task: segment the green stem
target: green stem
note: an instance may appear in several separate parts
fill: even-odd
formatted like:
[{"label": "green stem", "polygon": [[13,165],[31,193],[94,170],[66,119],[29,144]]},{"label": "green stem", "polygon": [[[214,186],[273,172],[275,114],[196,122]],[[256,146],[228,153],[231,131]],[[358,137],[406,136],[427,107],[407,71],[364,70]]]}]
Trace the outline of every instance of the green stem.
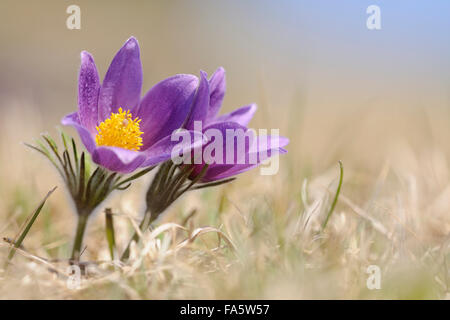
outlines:
[{"label": "green stem", "polygon": [[[146,194],[147,204],[147,209],[143,219],[139,227],[140,231],[145,231],[149,228],[153,221],[157,219],[177,198],[190,189],[193,185],[199,181],[206,171],[209,165],[205,165],[199,175],[188,184],[187,186],[183,187],[184,184],[189,175],[193,171],[193,167],[183,170],[182,168],[179,173],[175,174],[174,164],[170,161],[163,164],[159,169]],[[120,260],[125,261],[129,259],[131,242],[140,240],[138,232],[135,232],[122,255]]]},{"label": "green stem", "polygon": [[78,216],[78,221],[77,228],[73,245],[71,260],[78,261],[79,261],[80,258],[81,248],[86,227],[89,216],[89,214],[84,212]]}]

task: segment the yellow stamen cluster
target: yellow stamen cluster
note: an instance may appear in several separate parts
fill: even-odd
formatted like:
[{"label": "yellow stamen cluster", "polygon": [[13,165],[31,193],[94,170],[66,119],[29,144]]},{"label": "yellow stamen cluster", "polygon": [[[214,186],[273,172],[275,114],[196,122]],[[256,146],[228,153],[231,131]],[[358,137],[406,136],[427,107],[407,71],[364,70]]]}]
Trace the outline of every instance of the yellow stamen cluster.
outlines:
[{"label": "yellow stamen cluster", "polygon": [[141,119],[137,118],[133,119],[131,114],[128,110],[123,112],[122,108],[119,108],[118,113],[112,113],[111,116],[96,127],[98,133],[96,137],[96,142],[98,146],[110,146],[119,147],[137,152],[143,144],[141,135],[144,133],[140,129],[140,125]]}]

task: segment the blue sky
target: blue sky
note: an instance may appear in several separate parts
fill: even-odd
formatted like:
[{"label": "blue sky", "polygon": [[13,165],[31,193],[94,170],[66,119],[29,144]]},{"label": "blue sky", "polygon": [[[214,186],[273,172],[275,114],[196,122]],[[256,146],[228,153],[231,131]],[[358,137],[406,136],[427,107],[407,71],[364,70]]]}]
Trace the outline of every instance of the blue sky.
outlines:
[{"label": "blue sky", "polygon": [[[361,105],[372,99],[388,100],[404,103],[413,103],[448,104],[450,85],[450,0],[276,0],[223,0],[123,1],[78,1],[82,12],[82,30],[70,32],[65,26],[67,2],[56,0],[39,2],[3,0],[0,5],[0,19],[6,27],[0,29],[0,39],[4,45],[0,54],[0,65],[3,71],[0,80],[4,94],[33,92],[33,97],[42,96],[42,105],[60,105],[60,101],[69,97],[75,104],[76,96],[73,89],[76,85],[80,50],[87,50],[94,54],[99,70],[103,75],[114,53],[129,36],[134,35],[140,40],[144,69],[144,90],[163,78],[178,73],[198,73],[201,68],[211,74],[219,65],[227,69],[229,89],[227,96],[227,109],[251,102],[259,103],[266,98],[274,105],[281,105],[300,95],[307,95],[308,103],[314,106],[330,106]],[[381,30],[371,31],[366,28],[366,7],[375,4],[381,8]],[[52,91],[39,90],[43,78],[49,87],[59,88]]]}]

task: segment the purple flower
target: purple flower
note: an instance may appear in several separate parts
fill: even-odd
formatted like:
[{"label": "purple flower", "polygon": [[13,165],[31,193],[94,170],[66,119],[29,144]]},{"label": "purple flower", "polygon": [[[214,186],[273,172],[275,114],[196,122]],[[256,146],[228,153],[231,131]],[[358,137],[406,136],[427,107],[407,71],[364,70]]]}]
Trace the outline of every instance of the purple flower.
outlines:
[{"label": "purple flower", "polygon": [[[185,128],[189,130],[194,130],[196,122],[201,122],[202,127],[202,131],[206,136],[209,142],[202,147],[202,154],[214,140],[216,138],[214,132],[222,134],[222,156],[216,156],[222,161],[217,161],[210,163],[201,180],[207,182],[228,178],[251,169],[257,166],[262,162],[275,155],[288,152],[282,148],[290,142],[287,138],[278,136],[257,136],[246,127],[252,118],[257,108],[256,104],[251,104],[240,108],[230,113],[222,115],[218,115],[220,109],[223,101],[226,89],[225,74],[225,70],[220,67],[215,72],[208,81],[206,72],[201,71],[200,83],[193,104],[193,106],[185,124]],[[237,137],[234,142],[230,147],[225,138],[230,131],[240,133],[249,137],[242,146],[242,148],[238,148]],[[206,163],[204,157],[202,157],[202,163],[194,164],[194,169],[191,179],[199,174]],[[226,158],[232,159],[231,163]]]},{"label": "purple flower", "polygon": [[180,74],[166,79],[158,83],[149,90],[141,100],[142,74],[142,67],[138,42],[135,38],[130,37],[112,60],[102,84],[93,58],[86,50],[81,53],[81,66],[79,74],[78,99],[78,111],[65,116],[62,120],[62,124],[73,126],[78,132],[82,141],[95,163],[112,171],[123,173],[129,173],[140,167],[147,167],[161,162],[170,159],[172,148],[176,145],[176,141],[171,141],[171,133],[181,127],[187,116],[192,105],[198,84],[198,77],[191,75]]}]

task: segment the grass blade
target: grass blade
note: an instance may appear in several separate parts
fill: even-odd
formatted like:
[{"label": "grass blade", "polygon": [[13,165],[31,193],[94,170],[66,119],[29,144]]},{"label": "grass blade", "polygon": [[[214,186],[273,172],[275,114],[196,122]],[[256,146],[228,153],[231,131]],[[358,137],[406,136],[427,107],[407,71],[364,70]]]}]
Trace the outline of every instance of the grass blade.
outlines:
[{"label": "grass blade", "polygon": [[111,209],[106,207],[105,211],[106,227],[106,236],[108,243],[109,250],[110,252],[111,260],[114,260],[114,255],[116,248],[115,235],[113,219],[113,215]]},{"label": "grass blade", "polygon": [[324,230],[334,210],[337,203],[342,185],[343,181],[343,173],[344,175],[343,165],[341,161],[339,161],[340,170],[340,174],[339,183],[337,188],[336,193],[329,211],[327,215],[325,220],[322,225],[322,230]]},{"label": "grass blade", "polygon": [[20,235],[18,235],[17,240],[13,240],[14,246],[11,250],[10,250],[7,261],[11,261],[14,256],[16,249],[20,247],[25,238],[41,211],[46,201],[50,196],[56,189],[58,187],[54,187],[53,189],[49,191],[28,221],[24,222],[26,223],[24,228]]}]

